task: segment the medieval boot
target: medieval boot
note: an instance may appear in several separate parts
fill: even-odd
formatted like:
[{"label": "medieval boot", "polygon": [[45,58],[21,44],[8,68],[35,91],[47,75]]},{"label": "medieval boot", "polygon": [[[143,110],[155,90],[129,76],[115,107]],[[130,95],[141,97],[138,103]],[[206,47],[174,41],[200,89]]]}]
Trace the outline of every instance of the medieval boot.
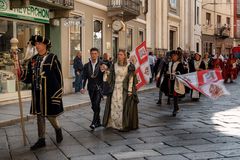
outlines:
[{"label": "medieval boot", "polygon": [[168,97],[167,102],[168,105],[172,104],[170,102],[170,97]]},{"label": "medieval boot", "polygon": [[94,113],[92,122],[90,126],[89,126],[93,131],[96,127],[97,117],[97,115],[98,114]]},{"label": "medieval boot", "polygon": [[62,130],[60,127],[59,129],[55,129],[56,135],[56,142],[58,143],[62,142],[63,139]]},{"label": "medieval boot", "polygon": [[96,116],[95,119],[96,119],[95,122],[95,128],[100,127],[101,126],[100,115],[99,114],[101,113],[97,112],[95,116]]},{"label": "medieval boot", "polygon": [[178,105],[178,97],[174,97],[174,109],[172,115],[173,117],[177,117],[176,116],[180,109]]},{"label": "medieval boot", "polygon": [[159,99],[156,104],[161,105],[162,102],[161,99]]},{"label": "medieval boot", "polygon": [[95,126],[96,128],[101,126],[100,118],[99,115],[95,124]]},{"label": "medieval boot", "polygon": [[38,139],[38,140],[34,145],[30,147],[31,150],[35,150],[46,146],[45,139],[46,138],[42,138]]},{"label": "medieval boot", "polygon": [[180,109],[178,105],[173,107],[175,108],[174,109],[172,115],[173,117],[177,117],[176,116]]}]

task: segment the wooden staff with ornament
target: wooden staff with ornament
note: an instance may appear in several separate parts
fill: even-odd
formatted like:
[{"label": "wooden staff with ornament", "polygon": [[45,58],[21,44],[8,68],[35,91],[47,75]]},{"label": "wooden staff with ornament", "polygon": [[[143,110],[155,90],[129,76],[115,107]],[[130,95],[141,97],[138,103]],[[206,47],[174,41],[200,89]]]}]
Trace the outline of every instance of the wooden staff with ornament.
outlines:
[{"label": "wooden staff with ornament", "polygon": [[12,58],[14,63],[14,67],[16,75],[17,90],[18,94],[19,106],[20,110],[21,126],[22,131],[23,135],[23,138],[24,146],[26,146],[26,135],[24,122],[23,115],[23,109],[21,97],[20,87],[21,75],[21,71],[20,62],[18,56],[19,51],[18,48],[18,43],[19,43],[18,39],[14,38],[13,37],[10,41],[11,45],[11,50],[10,50]]}]

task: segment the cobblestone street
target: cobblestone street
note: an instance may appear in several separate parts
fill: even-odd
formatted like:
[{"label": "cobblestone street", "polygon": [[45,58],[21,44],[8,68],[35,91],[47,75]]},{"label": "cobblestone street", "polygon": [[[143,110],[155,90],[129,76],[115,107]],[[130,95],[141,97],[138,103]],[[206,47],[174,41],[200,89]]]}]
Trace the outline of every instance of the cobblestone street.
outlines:
[{"label": "cobblestone street", "polygon": [[[202,96],[199,102],[191,102],[188,94],[180,103],[181,110],[175,119],[171,115],[172,107],[166,105],[166,96],[161,107],[156,105],[157,95],[157,90],[146,91],[139,94],[140,100],[139,109],[140,129],[126,133],[110,129],[100,128],[93,132],[90,131],[89,126],[92,116],[92,112],[90,106],[84,106],[78,109],[66,112],[59,118],[64,132],[64,140],[60,145],[56,145],[55,136],[55,132],[48,122],[47,131],[47,147],[33,152],[28,149],[37,139],[36,119],[29,120],[26,125],[28,145],[23,147],[21,131],[19,125],[8,126],[0,129],[0,160],[8,159],[41,160],[59,160],[63,159],[80,160],[96,160],[127,159],[168,160],[223,159],[240,160],[240,135],[239,131],[240,127],[240,113],[239,86],[239,81],[232,84],[226,84],[227,89],[231,92],[231,96],[220,98],[218,102]],[[102,102],[102,112],[105,106]]]}]

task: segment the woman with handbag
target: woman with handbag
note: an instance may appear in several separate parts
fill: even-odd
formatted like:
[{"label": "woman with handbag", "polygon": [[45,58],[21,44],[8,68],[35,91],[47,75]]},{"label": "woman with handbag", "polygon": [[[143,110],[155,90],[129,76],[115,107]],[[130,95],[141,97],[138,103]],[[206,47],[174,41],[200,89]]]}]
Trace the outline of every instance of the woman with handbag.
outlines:
[{"label": "woman with handbag", "polygon": [[125,50],[119,50],[117,57],[117,62],[111,66],[111,68],[104,73],[104,83],[107,82],[113,90],[111,94],[107,96],[106,104],[103,119],[103,127],[110,127],[116,129],[120,131],[127,131],[139,128],[138,127],[138,112],[137,105],[139,101],[138,99],[137,92],[136,88],[137,80],[135,72],[135,68],[133,64],[127,62],[127,55]]}]

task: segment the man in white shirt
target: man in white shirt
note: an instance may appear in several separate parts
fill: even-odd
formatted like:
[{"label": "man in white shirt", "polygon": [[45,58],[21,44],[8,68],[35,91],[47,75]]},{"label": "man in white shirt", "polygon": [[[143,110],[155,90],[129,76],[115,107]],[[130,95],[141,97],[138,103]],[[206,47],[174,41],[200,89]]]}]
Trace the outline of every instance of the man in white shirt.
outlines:
[{"label": "man in white shirt", "polygon": [[101,93],[101,89],[103,81],[103,73],[100,68],[100,67],[103,63],[99,58],[99,50],[96,48],[91,48],[90,53],[90,57],[89,62],[84,65],[83,74],[83,88],[81,91],[81,93],[85,93],[86,90],[84,89],[86,85],[87,80],[88,81],[87,88],[91,102],[92,106],[92,109],[94,113],[92,122],[90,126],[91,129],[93,130],[98,127],[101,126],[100,117],[100,104],[102,96]]}]

